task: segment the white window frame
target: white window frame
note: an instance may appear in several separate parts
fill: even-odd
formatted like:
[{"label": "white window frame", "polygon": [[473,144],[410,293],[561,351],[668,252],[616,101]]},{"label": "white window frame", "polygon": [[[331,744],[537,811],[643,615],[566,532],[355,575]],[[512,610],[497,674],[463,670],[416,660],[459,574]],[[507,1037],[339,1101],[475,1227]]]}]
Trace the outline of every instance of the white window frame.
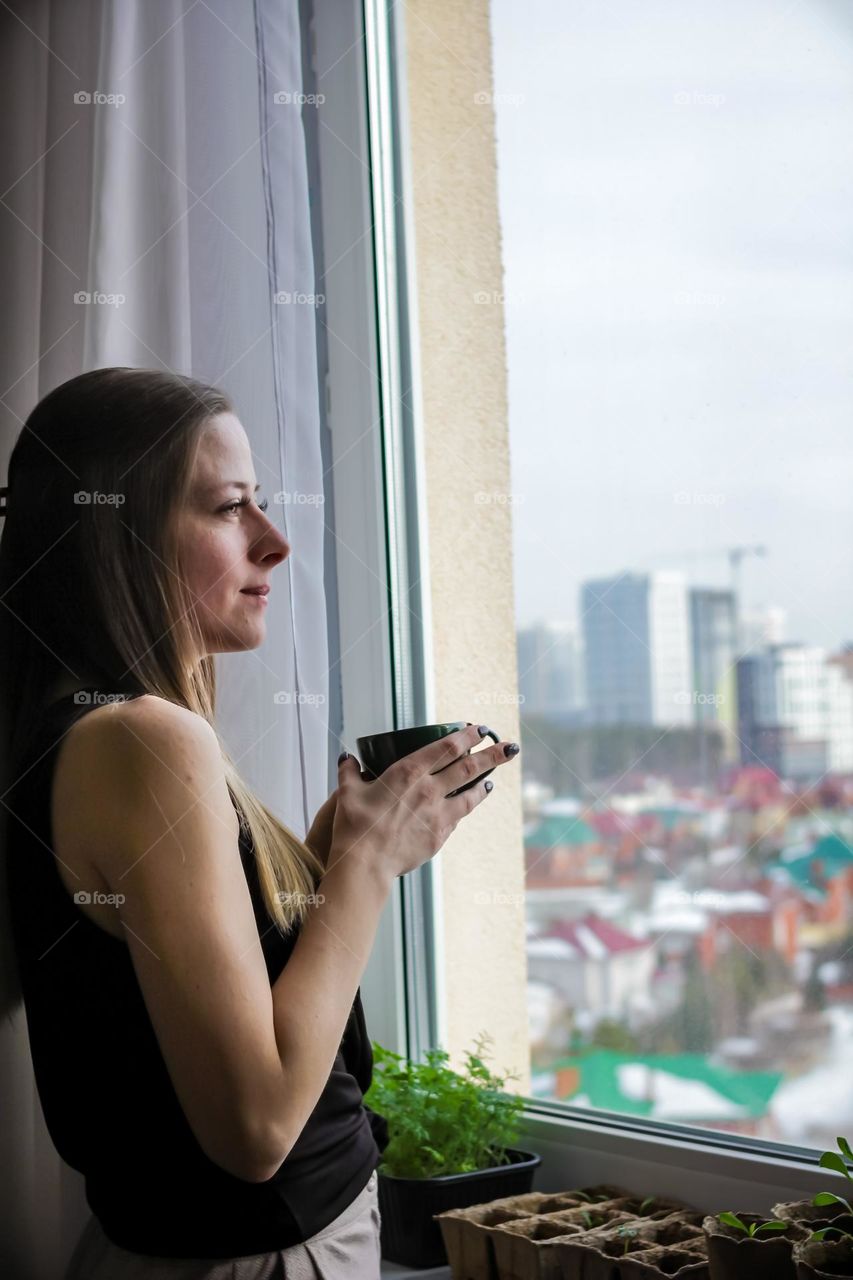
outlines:
[{"label": "white window frame", "polygon": [[[355,750],[354,735],[434,718],[425,513],[413,246],[401,6],[376,0],[314,0],[319,66],[330,68],[317,86],[327,99],[318,109],[329,349],[328,410],[333,445],[344,739]],[[599,1182],[621,1183],[644,1194],[670,1194],[713,1212],[727,1209],[769,1212],[775,1202],[810,1196],[835,1184],[833,1174],[819,1168],[814,1153],[739,1136],[679,1128],[527,1098],[520,1144],[543,1155],[535,1184],[546,1191]],[[444,1043],[445,1000],[440,981],[439,865],[436,859],[402,880],[384,915],[361,989],[371,1037],[398,1051],[419,1058],[425,1048]],[[403,1276],[405,1270],[386,1265],[382,1274]],[[445,1268],[411,1275],[450,1275]]]},{"label": "white window frame", "polygon": [[[408,354],[418,348],[410,333],[414,317],[404,303],[412,284],[411,229],[395,209],[400,158],[393,153],[399,135],[392,129],[391,103],[398,90],[393,77],[400,60],[389,53],[390,41],[398,39],[379,0],[315,0],[313,7],[314,66],[317,71],[318,152],[325,276],[317,286],[326,299],[324,313],[328,354],[325,407],[331,442],[338,600],[343,741],[356,752],[356,736],[433,720],[433,691],[425,674],[431,671],[428,581],[420,441],[417,437],[419,387]],[[361,988],[370,1037],[397,1052],[418,1054],[443,1037],[436,1013],[443,1006],[427,941],[434,933],[438,870],[432,863],[401,879],[383,915]]]}]

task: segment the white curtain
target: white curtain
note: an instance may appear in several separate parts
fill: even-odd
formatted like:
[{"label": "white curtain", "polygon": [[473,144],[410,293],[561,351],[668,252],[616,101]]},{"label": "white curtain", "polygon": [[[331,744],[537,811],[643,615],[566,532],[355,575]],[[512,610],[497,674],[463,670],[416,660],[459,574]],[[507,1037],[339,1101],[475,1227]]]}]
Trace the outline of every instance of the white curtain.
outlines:
[{"label": "white curtain", "polygon": [[[256,651],[218,657],[219,723],[234,758],[267,803],[301,836],[327,794],[328,742],[326,723],[328,664],[323,569],[323,491],[316,367],[314,281],[304,132],[298,0],[12,0],[0,7],[0,86],[7,129],[0,174],[0,225],[7,282],[0,322],[0,485],[14,440],[29,411],[48,390],[85,369],[114,365],[171,369],[221,386],[231,394],[252,445],[258,478],[293,552],[276,573],[277,586],[267,612],[267,641]],[[0,1028],[0,1239],[0,1273],[21,1280],[57,1280],[87,1216],[81,1177],[59,1160],[44,1126],[21,1012]]]}]

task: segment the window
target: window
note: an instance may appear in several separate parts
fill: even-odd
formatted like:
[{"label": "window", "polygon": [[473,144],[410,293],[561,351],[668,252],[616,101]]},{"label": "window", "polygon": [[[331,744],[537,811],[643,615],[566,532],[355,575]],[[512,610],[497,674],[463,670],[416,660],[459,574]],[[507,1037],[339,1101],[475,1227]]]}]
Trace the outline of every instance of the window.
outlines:
[{"label": "window", "polygon": [[810,0],[795,5],[613,0],[603,6],[572,0],[490,0],[504,276],[504,303],[513,491],[493,498],[512,503],[524,802],[527,944],[533,1094],[589,1116],[619,1114],[652,1131],[659,1125],[814,1150],[853,1130],[853,1099],[847,1086],[853,1025],[853,626],[848,603],[853,554],[850,508],[853,319],[851,189],[853,182],[853,18],[839,7]]},{"label": "window", "polygon": [[[373,0],[351,0],[336,6],[301,0],[305,74],[317,103],[307,120],[314,206],[312,227],[317,265],[317,292],[326,299],[318,317],[319,365],[325,372],[324,443],[327,525],[327,599],[336,635],[331,643],[330,693],[337,685],[339,721],[329,725],[354,752],[358,736],[431,718],[424,699],[423,633],[411,621],[422,625],[428,611],[415,562],[417,533],[407,527],[414,464],[405,453],[414,376],[407,366],[405,288],[405,239],[394,191],[405,162],[392,154],[399,104],[393,70],[402,60],[392,6],[386,11]],[[399,1053],[437,1042],[435,980],[425,944],[434,927],[430,876],[405,876],[383,915],[361,988],[370,1037]],[[337,766],[330,759],[330,786],[336,786]]]}]

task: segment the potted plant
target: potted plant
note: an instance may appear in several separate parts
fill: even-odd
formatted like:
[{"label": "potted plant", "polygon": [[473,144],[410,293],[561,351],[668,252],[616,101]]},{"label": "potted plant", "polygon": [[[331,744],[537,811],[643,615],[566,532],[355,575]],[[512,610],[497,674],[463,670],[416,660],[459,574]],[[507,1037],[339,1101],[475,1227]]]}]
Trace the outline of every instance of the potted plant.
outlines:
[{"label": "potted plant", "polygon": [[[793,1258],[797,1280],[823,1280],[830,1277],[853,1277],[853,1237],[837,1228],[830,1227],[819,1230],[806,1239],[795,1244],[793,1248]],[[839,1239],[825,1238],[827,1233],[839,1231]]]},{"label": "potted plant", "polygon": [[[821,1280],[825,1277],[853,1277],[853,1237],[849,1229],[853,1221],[853,1209],[848,1200],[831,1192],[819,1192],[809,1206],[812,1215],[824,1213],[825,1219],[811,1217],[810,1225],[818,1227],[807,1238],[794,1246],[793,1255],[797,1280]],[[853,1180],[846,1161],[853,1160],[853,1152],[847,1138],[837,1137],[838,1152],[828,1151],[822,1153],[819,1163],[823,1167],[842,1174],[848,1181]],[[797,1206],[783,1206],[791,1209]]]},{"label": "potted plant", "polygon": [[415,1063],[373,1041],[374,1072],[364,1103],[387,1121],[389,1139],[377,1170],[381,1227],[382,1257],[412,1267],[441,1266],[448,1260],[435,1214],[454,1208],[460,1208],[530,1191],[540,1156],[514,1148],[525,1100],[503,1090],[505,1082],[517,1076],[492,1074],[484,1062],[484,1046],[490,1038],[483,1033],[475,1042],[475,1052],[467,1051],[465,1071],[457,1073],[446,1065],[450,1055],[440,1048],[427,1051],[424,1063]]},{"label": "potted plant", "polygon": [[562,1280],[660,1280],[673,1275],[688,1280],[709,1280],[706,1240],[701,1227],[701,1214],[680,1210],[660,1217],[614,1217],[609,1224],[594,1228],[584,1236],[558,1238],[553,1243],[555,1274]]},{"label": "potted plant", "polygon": [[[567,1223],[566,1234],[572,1234],[570,1226],[585,1232],[593,1225],[610,1221],[614,1214],[599,1211],[602,1204],[627,1197],[631,1194],[621,1187],[601,1185],[553,1193],[531,1191],[494,1200],[488,1203],[445,1210],[436,1216],[453,1276],[463,1276],[467,1280],[497,1280],[499,1265],[496,1250],[501,1252],[500,1264],[506,1269],[506,1249],[512,1247],[500,1239],[502,1227],[528,1220],[561,1220]],[[535,1274],[541,1280],[548,1270],[544,1251],[540,1249]],[[510,1258],[510,1266],[515,1264],[516,1259]]]},{"label": "potted plant", "polygon": [[792,1256],[793,1243],[807,1236],[807,1230],[798,1224],[775,1219],[765,1220],[758,1214],[725,1212],[715,1216],[706,1217],[703,1224],[708,1246],[709,1270],[713,1280],[796,1280]]},{"label": "potted plant", "polygon": [[[853,1230],[853,1210],[847,1200],[830,1192],[821,1192],[812,1199],[774,1205],[773,1213],[777,1218],[801,1223],[815,1232],[830,1226],[841,1228],[842,1232],[848,1234]],[[837,1137],[838,1151],[826,1151],[821,1154],[819,1164],[824,1168],[840,1173],[850,1181],[851,1177],[846,1160],[853,1160],[853,1153],[847,1138]]]}]

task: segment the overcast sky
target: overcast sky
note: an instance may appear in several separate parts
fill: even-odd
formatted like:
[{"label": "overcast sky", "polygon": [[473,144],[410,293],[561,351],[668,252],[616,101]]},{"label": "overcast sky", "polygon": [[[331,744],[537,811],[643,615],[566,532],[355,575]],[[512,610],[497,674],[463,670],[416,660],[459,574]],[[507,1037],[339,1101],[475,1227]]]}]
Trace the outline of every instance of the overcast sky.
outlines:
[{"label": "overcast sky", "polygon": [[722,555],[683,559],[677,553],[763,543],[769,555],[744,562],[744,606],[782,605],[789,613],[788,638],[834,647],[853,636],[853,5],[845,0],[491,0],[509,379],[517,619],[521,626],[540,618],[575,618],[580,581],[629,569],[683,568],[696,584],[727,585],[728,562]]}]

